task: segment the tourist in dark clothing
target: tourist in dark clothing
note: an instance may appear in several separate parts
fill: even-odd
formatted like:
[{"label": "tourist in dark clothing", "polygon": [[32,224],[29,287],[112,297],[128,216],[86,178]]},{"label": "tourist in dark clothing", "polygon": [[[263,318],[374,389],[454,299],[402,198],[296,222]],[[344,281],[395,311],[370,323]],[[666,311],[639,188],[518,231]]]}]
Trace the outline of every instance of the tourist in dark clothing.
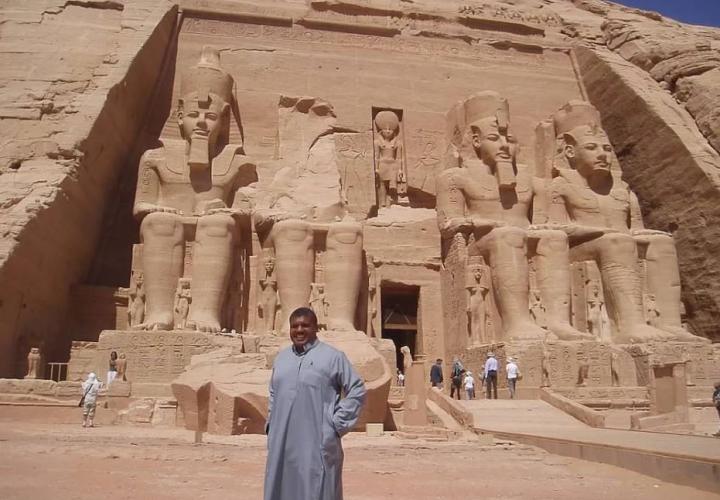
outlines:
[{"label": "tourist in dark clothing", "polygon": [[[719,418],[720,418],[720,382],[716,382],[714,385],[714,390],[712,398],[714,404],[717,410]],[[720,438],[720,430],[713,435]]]},{"label": "tourist in dark clothing", "polygon": [[431,368],[430,375],[430,379],[432,387],[437,387],[442,389],[443,383],[442,363],[442,359],[437,359],[435,364]]}]

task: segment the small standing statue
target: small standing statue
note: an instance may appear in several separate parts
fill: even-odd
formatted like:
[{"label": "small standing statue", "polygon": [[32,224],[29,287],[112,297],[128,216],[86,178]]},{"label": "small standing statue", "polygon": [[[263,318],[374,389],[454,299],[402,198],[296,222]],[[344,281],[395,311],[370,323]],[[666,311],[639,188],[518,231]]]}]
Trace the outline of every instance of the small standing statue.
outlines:
[{"label": "small standing statue", "polygon": [[412,365],[413,361],[412,355],[409,346],[403,346],[399,349],[403,357],[403,373],[407,376],[408,373]]},{"label": "small standing statue", "polygon": [[622,384],[620,383],[619,368],[619,355],[615,352],[611,352],[610,362],[611,374],[611,383],[613,387],[618,387]]},{"label": "small standing statue", "polygon": [[192,298],[191,297],[190,280],[187,278],[180,278],[177,285],[174,309],[174,328],[180,330],[185,330],[187,327],[187,320]]},{"label": "small standing statue", "polygon": [[375,318],[376,320],[378,310],[376,302],[377,298],[377,273],[372,256],[366,254],[366,258],[368,277],[368,307],[367,330],[368,337],[376,337],[375,326]]},{"label": "small standing statue", "polygon": [[646,319],[646,323],[651,326],[657,326],[660,322],[660,313],[658,309],[656,295],[654,294],[645,294]]},{"label": "small standing statue", "polygon": [[475,265],[471,267],[472,276],[470,285],[466,286],[468,293],[467,311],[470,334],[470,341],[471,345],[478,345],[485,341],[485,330],[487,322],[487,314],[486,297],[490,287],[489,286],[488,274],[485,270],[482,265]]},{"label": "small standing statue", "polygon": [[41,361],[41,356],[40,349],[36,347],[32,347],[29,352],[27,357],[28,365],[28,370],[27,375],[23,378],[28,379],[39,379],[39,372]]},{"label": "small standing statue", "polygon": [[550,353],[547,349],[545,345],[543,345],[543,356],[541,362],[541,368],[542,376],[541,387],[550,387],[551,383],[550,378],[550,364],[551,360],[550,357]]},{"label": "small standing statue", "polygon": [[144,322],[145,308],[145,299],[144,278],[143,273],[139,272],[131,277],[131,285],[128,294],[128,326],[131,328],[139,325]]},{"label": "small standing statue", "polygon": [[323,283],[311,283],[311,289],[310,304],[311,308],[315,313],[317,317],[317,324],[318,328],[327,328],[327,321],[329,305],[326,297]]},{"label": "small standing statue", "polygon": [[116,379],[123,382],[127,381],[126,375],[127,365],[127,361],[126,356],[123,352],[116,361],[116,371],[117,369]]},{"label": "small standing statue", "polygon": [[258,305],[259,312],[263,320],[262,327],[262,331],[266,333],[275,332],[275,321],[278,305],[277,281],[274,275],[275,262],[273,257],[268,256],[265,260],[264,265],[264,277],[259,280],[261,300]]},{"label": "small standing statue", "polygon": [[602,292],[598,283],[594,281],[589,288],[589,296],[587,300],[587,319],[589,332],[598,340],[610,340],[609,326],[606,321],[605,304]]},{"label": "small standing statue", "polygon": [[400,135],[400,124],[398,116],[394,111],[385,110],[377,113],[374,120],[376,131],[374,143],[375,157],[375,171],[378,181],[378,202],[380,207],[385,207],[398,203],[398,197],[407,195],[407,174],[402,143]]}]

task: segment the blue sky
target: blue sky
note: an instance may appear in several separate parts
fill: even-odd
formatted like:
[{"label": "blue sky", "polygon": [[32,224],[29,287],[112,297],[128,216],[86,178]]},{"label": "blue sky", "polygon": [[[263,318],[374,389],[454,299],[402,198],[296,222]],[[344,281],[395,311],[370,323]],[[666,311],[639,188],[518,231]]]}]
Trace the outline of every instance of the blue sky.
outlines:
[{"label": "blue sky", "polygon": [[658,12],[666,16],[683,22],[708,26],[720,27],[720,0],[611,0],[624,5]]}]

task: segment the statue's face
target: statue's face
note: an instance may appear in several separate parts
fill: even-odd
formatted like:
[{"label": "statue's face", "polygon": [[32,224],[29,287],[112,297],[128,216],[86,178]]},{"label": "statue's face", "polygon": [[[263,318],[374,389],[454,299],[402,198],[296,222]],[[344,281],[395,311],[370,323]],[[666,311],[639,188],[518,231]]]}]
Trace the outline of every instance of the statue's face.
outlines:
[{"label": "statue's face", "polygon": [[395,130],[390,128],[384,128],[379,131],[381,135],[384,139],[388,140],[392,139],[395,134]]},{"label": "statue's face", "polygon": [[482,270],[479,268],[478,268],[474,270],[474,274],[473,275],[475,279],[479,281],[482,277]]},{"label": "statue's face", "polygon": [[271,273],[272,272],[274,268],[274,264],[273,261],[269,260],[265,262],[265,270],[269,273]]},{"label": "statue's face", "polygon": [[517,142],[515,138],[506,132],[501,132],[498,126],[496,118],[491,117],[479,121],[472,125],[472,136],[473,146],[479,158],[487,165],[494,166],[499,162],[503,162],[514,161],[517,153]]},{"label": "statue's face", "polygon": [[610,168],[614,152],[612,147],[606,135],[600,131],[592,131],[587,127],[583,127],[574,131],[573,136],[575,139],[575,145],[568,144],[565,148],[565,154],[569,161],[570,165],[584,177],[588,177],[599,174],[606,175],[610,173]]},{"label": "statue's face", "polygon": [[192,143],[193,138],[198,137],[207,140],[209,144],[215,144],[222,129],[223,124],[221,119],[225,109],[228,105],[223,101],[214,95],[210,95],[207,101],[199,100],[197,94],[193,93],[184,98],[181,109],[179,109],[178,115],[183,136]]}]

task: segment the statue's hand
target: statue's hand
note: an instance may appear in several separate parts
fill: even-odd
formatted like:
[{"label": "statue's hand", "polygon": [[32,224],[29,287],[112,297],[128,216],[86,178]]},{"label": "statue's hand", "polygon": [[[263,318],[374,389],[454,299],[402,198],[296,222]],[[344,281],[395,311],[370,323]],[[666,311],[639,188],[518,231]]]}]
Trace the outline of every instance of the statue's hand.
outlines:
[{"label": "statue's hand", "polygon": [[202,215],[226,214],[235,217],[239,217],[248,216],[251,214],[251,210],[246,208],[230,208],[225,207],[221,208],[215,208],[205,211]]},{"label": "statue's hand", "polygon": [[184,214],[182,211],[173,207],[170,207],[153,204],[148,203],[144,203],[137,207],[137,211],[147,213],[145,214],[156,213],[169,213],[183,216]]},{"label": "statue's hand", "polygon": [[632,236],[638,238],[642,238],[642,237],[659,235],[664,236],[671,236],[671,234],[663,231],[650,229],[637,229],[631,231]]},{"label": "statue's hand", "polygon": [[494,220],[477,217],[471,217],[470,220],[473,228],[481,230],[488,230],[496,228],[503,227],[507,225],[504,221],[498,220]]},{"label": "statue's hand", "polygon": [[472,229],[473,223],[471,219],[464,217],[455,217],[449,219],[443,223],[440,229],[442,234],[451,235],[463,231],[468,231]]}]

